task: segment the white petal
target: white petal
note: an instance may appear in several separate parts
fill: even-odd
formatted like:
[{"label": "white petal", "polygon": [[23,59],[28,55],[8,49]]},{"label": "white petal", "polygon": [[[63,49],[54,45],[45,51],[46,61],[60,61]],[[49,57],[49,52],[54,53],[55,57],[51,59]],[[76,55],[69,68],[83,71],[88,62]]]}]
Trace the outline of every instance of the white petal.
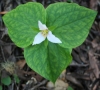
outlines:
[{"label": "white petal", "polygon": [[50,42],[55,43],[62,43],[60,39],[53,35],[51,31],[50,30],[47,36],[47,38]]},{"label": "white petal", "polygon": [[38,21],[38,24],[39,30],[44,30],[48,29],[46,25],[41,23],[41,21]]},{"label": "white petal", "polygon": [[40,31],[35,37],[32,45],[39,44],[45,40],[45,36],[44,38],[43,36]]}]

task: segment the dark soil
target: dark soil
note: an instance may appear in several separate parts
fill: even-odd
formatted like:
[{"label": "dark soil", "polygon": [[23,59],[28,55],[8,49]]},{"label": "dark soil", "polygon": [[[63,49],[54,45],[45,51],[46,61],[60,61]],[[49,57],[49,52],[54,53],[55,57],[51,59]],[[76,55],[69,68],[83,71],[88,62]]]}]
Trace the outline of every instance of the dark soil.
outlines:
[{"label": "dark soil", "polygon": [[[7,12],[13,9],[20,4],[22,4],[32,1],[30,2],[34,1],[42,3],[45,7],[52,3],[59,2],[66,2],[67,0],[4,0],[0,0],[0,63],[11,62],[14,62],[15,66],[10,67],[10,71],[8,71],[5,69],[1,67],[1,63],[0,66],[0,78],[7,76],[10,76],[12,80],[12,83],[8,86],[2,84],[0,82],[0,85],[2,85],[3,89],[4,90],[50,90],[46,86],[46,84],[48,81],[36,73],[28,67],[25,61],[23,54],[23,49],[16,46],[10,39],[7,33],[7,29],[4,24],[2,18],[3,15]],[[73,62],[68,67],[66,70],[66,79],[70,86],[73,87],[74,90],[100,90],[100,0],[72,0],[74,2],[77,3],[82,6],[98,11],[98,14],[90,30],[90,32],[87,38],[84,43],[80,46],[72,50]],[[13,75],[15,73],[16,73],[20,79],[20,83],[17,84],[14,80]],[[67,1],[72,1],[70,0],[69,0]],[[13,73],[10,72],[13,71]],[[50,89],[52,90],[54,89]]]}]

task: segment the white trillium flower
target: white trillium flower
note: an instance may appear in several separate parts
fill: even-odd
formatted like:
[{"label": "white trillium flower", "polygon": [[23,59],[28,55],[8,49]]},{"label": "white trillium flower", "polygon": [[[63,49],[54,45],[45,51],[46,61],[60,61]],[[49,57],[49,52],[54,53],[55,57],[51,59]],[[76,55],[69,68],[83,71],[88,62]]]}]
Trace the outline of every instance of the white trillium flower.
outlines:
[{"label": "white trillium flower", "polygon": [[32,45],[39,44],[45,40],[47,38],[50,42],[55,43],[62,43],[61,40],[54,35],[53,35],[51,31],[49,30],[48,29],[46,25],[41,23],[41,21],[38,21],[38,24],[40,32],[35,36],[34,40]]}]

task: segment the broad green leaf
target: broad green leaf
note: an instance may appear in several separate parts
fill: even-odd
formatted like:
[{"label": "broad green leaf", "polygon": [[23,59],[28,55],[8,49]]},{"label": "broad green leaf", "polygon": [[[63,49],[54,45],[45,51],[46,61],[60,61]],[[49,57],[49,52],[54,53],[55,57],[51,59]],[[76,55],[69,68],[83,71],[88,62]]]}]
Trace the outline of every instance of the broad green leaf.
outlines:
[{"label": "broad green leaf", "polygon": [[68,86],[67,90],[73,90],[73,88],[69,86]]},{"label": "broad green leaf", "polygon": [[45,10],[43,6],[41,5],[43,4],[35,3],[35,2],[33,3],[31,2],[26,4],[20,5],[15,9],[9,12],[5,15],[4,15],[3,19],[6,26],[7,26],[9,35],[12,40],[17,46],[25,48],[25,47],[29,46],[33,42],[35,35],[39,32],[38,27],[38,22],[39,20],[45,24],[46,22],[45,14]]},{"label": "broad green leaf", "polygon": [[40,43],[42,44],[31,46],[31,45],[28,47],[24,49],[24,56],[26,60],[26,61],[29,66],[30,67],[35,71],[41,75],[43,76],[43,75],[48,73],[46,71],[44,74],[44,71],[46,64],[45,62],[47,62],[47,47],[45,46],[45,42]]},{"label": "broad green leaf", "polygon": [[6,77],[1,78],[1,83],[5,85],[10,85],[11,83],[11,78],[8,76]]},{"label": "broad green leaf", "polygon": [[50,42],[49,41],[48,48],[48,59],[46,59],[50,61],[48,61],[48,65],[50,68],[52,78],[51,81],[55,82],[56,80],[64,69],[71,63],[72,59],[71,55],[70,54],[70,50],[65,48],[60,47],[58,44],[54,44]]},{"label": "broad green leaf", "polygon": [[17,75],[14,75],[14,79],[16,82],[17,83],[21,82],[20,81]]},{"label": "broad green leaf", "polygon": [[89,28],[90,29],[93,22],[97,13],[94,11],[78,5],[73,3],[55,3],[50,5],[46,8],[47,16],[46,14],[47,18],[46,16],[47,23],[46,21],[48,27],[55,27],[53,26],[57,27],[52,30],[53,34],[59,38],[62,42],[63,43],[59,45],[66,48],[74,48],[82,44],[83,42],[86,38],[89,32]]},{"label": "broad green leaf", "polygon": [[42,76],[49,80],[51,80],[53,82],[57,81],[56,80],[59,76],[62,71],[70,64],[72,59],[70,53],[68,49],[64,48],[63,48],[57,44],[55,44],[48,42],[48,46],[45,45],[45,42],[42,42],[41,44],[33,46],[34,47],[30,46],[26,48],[25,47],[24,54],[24,55],[26,59],[27,64],[35,71],[41,75]]},{"label": "broad green leaf", "polygon": [[2,86],[0,84],[0,90],[2,90]]},{"label": "broad green leaf", "polygon": [[71,3],[72,2],[74,1],[72,0],[67,0],[67,2]]}]

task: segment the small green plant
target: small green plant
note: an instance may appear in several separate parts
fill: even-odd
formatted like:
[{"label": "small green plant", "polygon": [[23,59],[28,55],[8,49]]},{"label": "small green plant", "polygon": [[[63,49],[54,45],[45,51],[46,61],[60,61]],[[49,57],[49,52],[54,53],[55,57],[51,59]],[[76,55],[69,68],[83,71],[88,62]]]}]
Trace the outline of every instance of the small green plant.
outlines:
[{"label": "small green plant", "polygon": [[2,90],[2,84],[4,85],[8,85],[7,86],[11,84],[11,78],[9,76],[1,77],[0,75],[0,90]]},{"label": "small green plant", "polygon": [[5,85],[10,85],[11,83],[11,78],[8,76],[6,77],[1,78],[1,83]]},{"label": "small green plant", "polygon": [[0,90],[2,90],[2,86],[0,84]]},{"label": "small green plant", "polygon": [[68,86],[67,90],[72,90],[74,89],[70,86]]},{"label": "small green plant", "polygon": [[4,22],[8,29],[8,33],[13,42],[18,46],[22,48],[24,48],[24,56],[29,67],[47,79],[52,81],[54,83],[59,76],[62,71],[63,70],[71,63],[72,59],[71,54],[71,50],[76,47],[82,44],[83,42],[86,38],[97,13],[97,12],[94,11],[78,5],[79,4],[71,3],[65,3],[61,2],[52,4],[50,5],[45,9],[42,4],[34,2],[30,2],[22,5],[19,5],[17,8],[7,13],[3,18]]},{"label": "small green plant", "polygon": [[72,0],[67,0],[67,2],[71,3],[72,2],[74,1]]},{"label": "small green plant", "polygon": [[18,75],[14,74],[13,76],[16,83],[19,83],[20,81]]},{"label": "small green plant", "polygon": [[[5,70],[9,73],[9,74],[13,76],[15,83],[19,83],[20,81],[16,73],[16,66],[14,62],[10,62],[8,61],[4,63],[1,63],[1,66],[2,70],[0,71]],[[11,84],[12,80],[11,80],[10,76],[6,75],[8,76],[5,76],[1,77],[1,82],[0,80],[1,84],[2,84],[4,85],[8,85],[7,86]],[[1,85],[0,88],[3,88],[1,87],[3,86]],[[0,89],[0,90],[2,90],[2,89]]]}]

